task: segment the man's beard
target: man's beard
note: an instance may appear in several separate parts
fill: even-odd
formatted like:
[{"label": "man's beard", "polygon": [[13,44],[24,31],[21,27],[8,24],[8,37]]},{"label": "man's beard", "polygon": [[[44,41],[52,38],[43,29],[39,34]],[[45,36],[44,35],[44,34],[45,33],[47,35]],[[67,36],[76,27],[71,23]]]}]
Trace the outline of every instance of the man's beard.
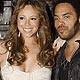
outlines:
[{"label": "man's beard", "polygon": [[79,19],[77,19],[75,23],[73,29],[74,27],[74,33],[73,31],[72,35],[68,36],[69,37],[64,38],[59,35],[61,39],[65,40],[69,40],[73,38],[76,34],[78,32],[80,23],[79,24]]}]

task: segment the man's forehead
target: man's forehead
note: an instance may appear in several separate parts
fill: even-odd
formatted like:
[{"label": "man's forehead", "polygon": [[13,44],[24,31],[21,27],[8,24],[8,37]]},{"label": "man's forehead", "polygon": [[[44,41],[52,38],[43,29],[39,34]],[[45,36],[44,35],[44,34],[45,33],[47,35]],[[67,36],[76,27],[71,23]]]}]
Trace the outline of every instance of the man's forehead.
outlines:
[{"label": "man's forehead", "polygon": [[75,13],[75,10],[71,4],[67,3],[62,3],[58,4],[55,8],[54,14],[62,13],[60,14],[70,13],[74,11]]}]

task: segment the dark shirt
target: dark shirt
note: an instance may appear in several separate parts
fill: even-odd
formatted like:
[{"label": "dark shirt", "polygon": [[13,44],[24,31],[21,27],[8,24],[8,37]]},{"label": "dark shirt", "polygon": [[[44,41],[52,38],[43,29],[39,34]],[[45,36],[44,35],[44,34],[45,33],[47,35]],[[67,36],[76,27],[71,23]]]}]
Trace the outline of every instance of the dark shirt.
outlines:
[{"label": "dark shirt", "polygon": [[55,67],[53,67],[52,76],[52,80],[80,80],[80,40],[75,41],[79,43],[79,47],[75,53],[72,57],[70,62],[67,61],[64,56],[64,52],[66,47],[66,42],[61,49],[59,51],[56,56],[55,61]]},{"label": "dark shirt", "polygon": [[68,73],[69,63],[65,58],[63,55],[63,61],[62,59],[61,65],[59,69],[60,69],[59,72],[59,80],[69,80],[67,79]]}]

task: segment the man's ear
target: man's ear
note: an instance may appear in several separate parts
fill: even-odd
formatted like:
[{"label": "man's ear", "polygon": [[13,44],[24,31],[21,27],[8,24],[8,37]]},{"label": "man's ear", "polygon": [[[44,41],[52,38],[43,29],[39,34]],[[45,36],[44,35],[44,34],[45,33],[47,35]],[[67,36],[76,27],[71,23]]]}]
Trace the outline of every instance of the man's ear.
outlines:
[{"label": "man's ear", "polygon": [[80,22],[80,15],[79,17],[79,24]]}]

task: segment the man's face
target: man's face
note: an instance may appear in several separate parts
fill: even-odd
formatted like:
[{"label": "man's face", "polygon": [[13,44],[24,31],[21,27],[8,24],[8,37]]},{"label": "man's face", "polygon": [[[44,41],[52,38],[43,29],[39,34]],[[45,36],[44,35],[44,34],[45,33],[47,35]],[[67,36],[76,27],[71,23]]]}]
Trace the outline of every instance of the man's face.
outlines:
[{"label": "man's face", "polygon": [[76,13],[72,5],[68,3],[61,3],[57,5],[55,9],[54,17],[54,21],[55,27],[58,33],[61,38],[66,40],[70,39],[77,33],[78,29],[78,25],[79,21],[78,21]]}]

